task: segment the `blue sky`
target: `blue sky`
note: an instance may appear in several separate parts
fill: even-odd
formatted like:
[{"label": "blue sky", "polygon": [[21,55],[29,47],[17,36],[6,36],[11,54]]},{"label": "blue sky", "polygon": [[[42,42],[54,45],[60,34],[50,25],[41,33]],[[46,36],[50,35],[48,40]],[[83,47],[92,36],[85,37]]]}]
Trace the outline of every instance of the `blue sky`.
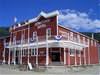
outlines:
[{"label": "blue sky", "polygon": [[25,20],[30,19],[37,16],[41,11],[49,12],[57,10],[64,10],[68,9],[78,11],[76,12],[81,12],[88,13],[90,19],[91,18],[92,20],[96,19],[100,20],[100,0],[0,0],[0,26],[11,26],[14,22],[14,17],[17,17],[17,22],[20,22]]}]

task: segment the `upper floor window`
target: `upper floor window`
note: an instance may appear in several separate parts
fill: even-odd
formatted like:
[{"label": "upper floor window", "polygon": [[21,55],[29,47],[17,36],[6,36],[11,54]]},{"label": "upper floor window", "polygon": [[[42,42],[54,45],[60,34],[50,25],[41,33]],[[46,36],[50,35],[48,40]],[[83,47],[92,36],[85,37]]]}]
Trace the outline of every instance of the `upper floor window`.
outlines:
[{"label": "upper floor window", "polygon": [[77,34],[77,39],[80,44],[80,36],[81,35]]},{"label": "upper floor window", "polygon": [[46,35],[48,35],[48,37],[51,37],[51,28],[48,28],[46,31]]},{"label": "upper floor window", "polygon": [[70,32],[70,40],[73,40],[73,32]]},{"label": "upper floor window", "polygon": [[32,35],[33,40],[36,40],[37,34],[36,30],[34,33],[33,31],[33,37]]},{"label": "upper floor window", "polygon": [[97,46],[97,42],[95,40],[95,48]]},{"label": "upper floor window", "polygon": [[83,44],[87,43],[86,42],[86,38],[84,36],[83,38]]},{"label": "upper floor window", "polygon": [[93,42],[95,41],[91,40],[91,46],[93,46]]}]

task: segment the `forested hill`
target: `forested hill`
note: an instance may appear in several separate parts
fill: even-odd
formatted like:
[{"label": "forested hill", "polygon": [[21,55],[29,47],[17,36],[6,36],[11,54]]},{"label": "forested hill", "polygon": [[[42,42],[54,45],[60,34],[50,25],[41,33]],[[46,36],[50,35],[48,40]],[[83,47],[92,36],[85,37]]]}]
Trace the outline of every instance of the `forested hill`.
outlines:
[{"label": "forested hill", "polygon": [[96,33],[88,32],[81,32],[81,33],[90,37],[92,37],[92,33],[94,35],[94,39],[98,40],[100,43],[100,32]]},{"label": "forested hill", "polygon": [[0,27],[0,37],[9,36],[9,27]]}]

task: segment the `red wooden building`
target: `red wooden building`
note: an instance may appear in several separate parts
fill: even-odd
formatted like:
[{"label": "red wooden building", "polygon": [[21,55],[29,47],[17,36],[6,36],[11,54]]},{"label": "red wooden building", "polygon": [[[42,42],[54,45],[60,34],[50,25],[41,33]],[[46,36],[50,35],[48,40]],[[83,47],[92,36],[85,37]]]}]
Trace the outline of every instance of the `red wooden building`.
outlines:
[{"label": "red wooden building", "polygon": [[59,12],[55,11],[47,14],[43,12],[42,12],[35,18],[22,23],[19,23],[10,27],[10,36],[3,40],[4,44],[3,53],[3,62],[10,64],[14,63],[15,64],[26,64],[30,63],[34,65],[44,66],[55,65],[68,65],[68,66],[72,65],[76,66],[81,65],[86,65],[97,64],[99,63],[98,54],[98,49],[97,44],[98,44],[96,40],[92,39],[91,38],[80,33],[72,30],[68,28],[64,27],[58,23],[58,18]]}]

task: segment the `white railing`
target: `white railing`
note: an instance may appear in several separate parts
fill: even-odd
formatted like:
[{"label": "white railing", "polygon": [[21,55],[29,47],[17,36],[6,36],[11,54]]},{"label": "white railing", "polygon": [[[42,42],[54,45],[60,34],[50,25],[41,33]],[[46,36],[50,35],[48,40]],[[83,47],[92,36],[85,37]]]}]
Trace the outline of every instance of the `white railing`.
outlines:
[{"label": "white railing", "polygon": [[[85,44],[83,45],[88,45],[88,43],[86,42],[82,42],[84,41],[75,37],[72,38],[74,39],[69,39],[66,37],[62,37],[62,39],[60,40],[71,41],[76,43]],[[28,39],[24,39],[22,40],[17,40],[13,42],[11,42],[11,46],[12,45],[27,44],[28,44]],[[38,42],[46,41],[46,36],[39,36],[38,38]],[[52,36],[47,38],[49,39],[47,40],[56,40],[55,37],[55,35]],[[36,42],[36,39],[33,39],[31,38],[30,37],[29,42],[32,43]],[[9,46],[10,44],[8,41],[7,43],[6,41],[5,46]],[[22,42],[21,43],[21,41],[22,41]]]}]

